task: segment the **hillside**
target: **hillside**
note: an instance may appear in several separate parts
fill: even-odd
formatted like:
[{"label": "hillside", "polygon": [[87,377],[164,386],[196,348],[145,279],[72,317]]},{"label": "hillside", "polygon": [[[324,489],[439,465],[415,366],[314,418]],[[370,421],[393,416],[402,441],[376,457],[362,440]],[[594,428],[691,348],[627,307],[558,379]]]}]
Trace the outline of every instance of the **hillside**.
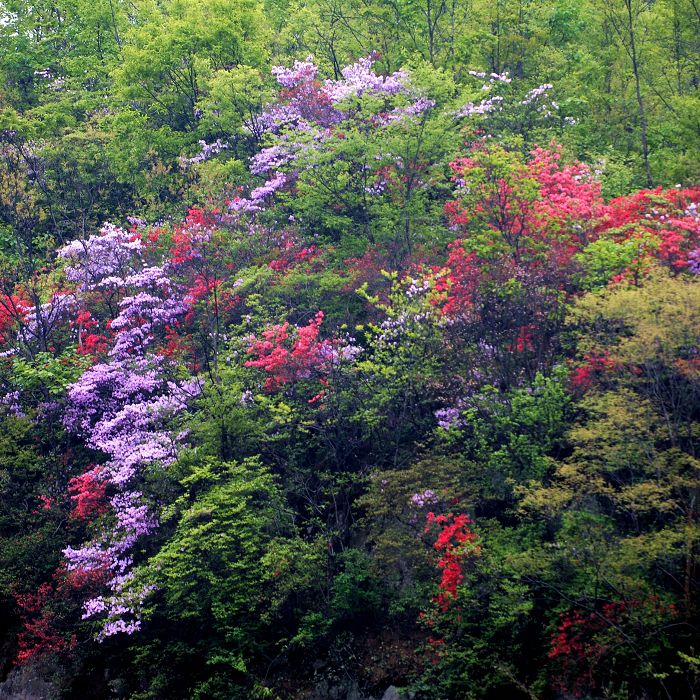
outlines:
[{"label": "hillside", "polygon": [[700,9],[694,0],[474,0],[434,1],[77,0],[31,3],[20,0],[0,7],[0,699],[414,700],[601,698],[632,700],[692,698],[700,691],[699,627],[700,349]]}]

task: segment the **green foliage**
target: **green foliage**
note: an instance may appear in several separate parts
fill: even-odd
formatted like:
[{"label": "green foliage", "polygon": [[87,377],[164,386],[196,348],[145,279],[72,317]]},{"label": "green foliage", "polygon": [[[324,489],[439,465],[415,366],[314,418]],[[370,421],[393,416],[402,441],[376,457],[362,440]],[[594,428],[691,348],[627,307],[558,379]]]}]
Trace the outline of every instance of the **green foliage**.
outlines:
[{"label": "green foliage", "polygon": [[381,610],[382,594],[379,580],[371,574],[369,558],[362,551],[350,549],[339,556],[339,563],[342,568],[342,572],[336,575],[333,582],[332,597],[330,602],[333,613],[340,625],[366,616],[365,622],[369,622]]},{"label": "green foliage", "polygon": [[0,595],[6,603],[19,581],[25,589],[41,578],[56,560],[52,552],[51,540],[57,524],[51,514],[41,511],[40,495],[50,496],[52,484],[46,483],[48,463],[39,452],[30,422],[26,419],[7,417],[2,420],[2,439],[0,443],[0,569]]},{"label": "green foliage", "polygon": [[265,22],[257,2],[235,3],[225,0],[215,0],[199,3],[191,3],[174,0],[165,4],[142,2],[137,5],[137,20],[127,32],[120,62],[114,73],[117,100],[134,101],[156,126],[166,125],[174,131],[191,131],[197,127],[195,108],[202,95],[203,85],[211,71],[229,68],[241,63],[258,64],[264,56]]},{"label": "green foliage", "polygon": [[584,284],[590,289],[594,289],[606,286],[610,279],[628,269],[634,269],[634,264],[641,256],[646,247],[644,240],[631,238],[621,242],[617,242],[609,237],[601,237],[589,244],[578,256],[584,268],[585,274]]},{"label": "green foliage", "polygon": [[532,478],[542,478],[548,469],[549,463],[548,455],[556,451],[566,422],[569,399],[564,386],[565,373],[560,370],[552,377],[537,376],[531,389],[515,390],[510,396],[502,397],[494,387],[485,387],[478,404],[467,412],[467,430],[471,437],[470,444],[475,446],[474,461],[483,465],[485,472],[495,479],[497,474],[516,481]]},{"label": "green foliage", "polygon": [[[156,586],[164,602],[165,620],[161,623],[173,626],[174,636],[166,645],[166,649],[176,646],[189,662],[181,677],[168,679],[167,688],[175,688],[177,683],[185,683],[195,697],[230,697],[229,692],[243,693],[250,685],[250,664],[256,650],[261,620],[254,612],[264,610],[265,596],[260,587],[266,576],[265,557],[268,541],[281,517],[279,496],[271,476],[258,460],[251,459],[238,463],[194,459],[188,466],[186,476],[180,481],[185,493],[174,503],[174,511],[169,517],[174,526],[172,534],[164,545],[137,575],[137,581]],[[196,632],[202,624],[207,630],[206,636],[200,637]]]},{"label": "green foliage", "polygon": [[[302,144],[293,168],[300,170],[297,191],[285,201],[305,232],[323,235],[336,242],[343,238],[356,237],[386,245],[404,254],[420,243],[432,244],[442,239],[439,194],[445,184],[443,163],[455,153],[459,144],[452,116],[437,109],[429,109],[417,117],[394,120],[379,126],[371,116],[392,110],[385,97],[364,94],[346,100],[351,117],[344,121],[342,130],[325,137],[323,149],[312,148],[314,135],[289,131],[289,137]],[[414,94],[443,102],[454,93],[454,86],[448,83],[444,74],[419,62],[412,76]],[[399,99],[397,107],[405,106]]]},{"label": "green foliage", "polygon": [[200,128],[216,135],[222,134],[229,138],[234,137],[234,146],[238,148],[238,143],[247,133],[243,128],[245,122],[253,122],[267,102],[272,99],[272,92],[267,88],[261,71],[246,65],[238,65],[232,68],[217,70],[209,76],[205,95],[199,105],[203,111]]},{"label": "green foliage", "polygon": [[[178,216],[195,202],[219,210],[203,256],[165,265],[174,278],[156,294],[200,294],[180,321],[154,343],[179,378],[199,377],[202,392],[179,421],[191,445],[167,468],[155,461],[134,482],[162,526],[134,551],[136,574],[126,591],[149,590],[142,630],[127,643],[113,637],[89,651],[83,635],[92,622],[71,623],[78,637],[66,654],[37,664],[57,671],[65,697],[128,697],[137,700],[382,696],[389,685],[408,687],[420,699],[581,696],[620,699],[684,697],[698,691],[698,481],[700,474],[699,278],[680,266],[671,273],[648,267],[661,243],[635,223],[600,233],[601,220],[591,220],[579,252],[564,265],[547,257],[570,223],[553,223],[552,240],[536,236],[542,185],[524,159],[531,147],[558,139],[595,171],[607,199],[644,187],[696,183],[700,172],[699,13],[692,0],[450,0],[198,0],[6,0],[0,13],[0,326],[3,348],[0,394],[0,672],[9,671],[19,619],[15,598],[47,582],[56,589],[62,548],[97,536],[111,514],[86,523],[75,516],[71,478],[107,459],[76,435],[66,436],[60,413],[70,386],[104,354],[77,354],[71,324],[48,329],[37,342],[16,340],[22,318],[69,284],[53,260],[56,246],[135,214],[163,226],[139,229],[148,266],[178,242]],[[269,68],[313,55],[321,80],[340,78],[343,66],[373,52],[379,74],[405,69],[411,94],[349,96],[342,125],[317,138],[295,124],[274,136],[259,119],[279,93]],[[293,338],[321,310],[325,313],[319,332],[323,357],[272,387],[266,368],[248,366],[253,339],[286,322]],[[427,513],[471,516],[477,538],[447,609],[437,605],[442,569]],[[250,158],[276,139],[296,146],[295,174],[265,212],[235,214],[229,201],[262,184],[250,170]],[[50,604],[41,637],[80,613],[75,592]],[[129,291],[93,289],[105,334]],[[457,117],[467,101],[479,106],[494,78],[507,100],[483,116]],[[435,103],[409,119],[386,117],[420,97]],[[552,83],[548,104],[527,105],[527,91]],[[466,290],[460,306],[449,307],[462,263]],[[198,158],[202,142],[227,144],[216,158]],[[462,180],[449,163],[469,150]],[[445,205],[458,198],[460,221]],[[690,213],[682,231],[695,236]]]},{"label": "green foliage", "polygon": [[77,355],[71,351],[58,356],[48,352],[36,353],[30,360],[20,356],[12,359],[12,376],[14,384],[29,394],[33,393],[41,395],[45,392],[48,396],[55,397],[63,396],[68,386],[76,380],[89,365],[90,359]]}]

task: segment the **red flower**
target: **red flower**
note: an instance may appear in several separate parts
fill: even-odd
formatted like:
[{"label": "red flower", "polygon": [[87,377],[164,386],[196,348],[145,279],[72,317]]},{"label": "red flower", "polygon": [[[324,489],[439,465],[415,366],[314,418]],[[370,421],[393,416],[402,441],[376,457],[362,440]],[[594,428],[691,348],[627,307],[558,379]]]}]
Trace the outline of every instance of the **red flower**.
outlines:
[{"label": "red flower", "polygon": [[74,506],[70,516],[75,519],[86,520],[98,516],[106,512],[108,506],[105,501],[105,495],[107,482],[99,479],[100,468],[96,468],[70,479],[68,486],[68,490]]}]

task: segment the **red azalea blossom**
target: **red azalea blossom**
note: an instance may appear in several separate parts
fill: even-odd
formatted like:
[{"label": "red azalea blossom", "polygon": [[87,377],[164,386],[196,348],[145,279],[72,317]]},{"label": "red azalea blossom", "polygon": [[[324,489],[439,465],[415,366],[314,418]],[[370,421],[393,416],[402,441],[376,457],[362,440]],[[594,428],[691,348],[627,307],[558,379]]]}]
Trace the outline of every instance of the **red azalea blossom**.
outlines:
[{"label": "red azalea blossom", "polygon": [[61,629],[60,616],[54,610],[55,605],[59,606],[69,601],[74,594],[98,590],[109,578],[109,572],[105,569],[91,569],[87,570],[79,568],[69,571],[59,566],[53,576],[53,582],[45,582],[34,592],[13,595],[18,608],[23,627],[18,636],[18,652],[14,663],[23,664],[40,655],[48,653],[57,653],[76,648],[77,636]]},{"label": "red azalea blossom", "polygon": [[447,612],[451,604],[457,597],[457,590],[463,579],[462,565],[466,558],[479,551],[478,546],[466,546],[477,542],[478,536],[468,528],[473,521],[465,514],[454,515],[450,512],[446,515],[437,515],[430,511],[427,515],[426,533],[430,531],[436,526],[441,528],[433,547],[442,554],[437,564],[442,571],[441,581],[439,585],[440,592],[435,599],[442,612]]},{"label": "red azalea blossom", "polygon": [[99,468],[94,468],[89,471],[71,479],[68,485],[68,490],[74,505],[71,514],[71,518],[82,520],[90,519],[105,513],[108,507],[105,498],[107,483],[99,478]]},{"label": "red azalea blossom", "polygon": [[672,619],[676,616],[675,606],[665,604],[656,596],[652,595],[642,599],[630,599],[622,601],[608,601],[595,610],[574,609],[560,614],[557,630],[552,636],[548,657],[556,665],[552,683],[557,692],[571,693],[576,697],[584,697],[594,692],[599,685],[599,677],[606,655],[614,651],[629,633],[630,629],[640,626],[644,627],[654,620],[660,621]]},{"label": "red azalea blossom", "polygon": [[305,326],[295,328],[295,339],[290,339],[290,324],[286,322],[272,327],[262,333],[263,339],[254,339],[247,351],[257,358],[248,360],[244,366],[263,369],[268,375],[265,382],[265,388],[270,391],[290,382],[310,378],[313,373],[323,373],[327,371],[328,360],[333,352],[330,340],[318,341],[319,329],[324,317],[323,311],[319,311],[314,318]]},{"label": "red azalea blossom", "polygon": [[571,385],[574,390],[581,393],[588,391],[608,372],[614,369],[616,365],[607,354],[589,354],[584,357],[585,364],[577,368],[571,373],[570,378]]}]

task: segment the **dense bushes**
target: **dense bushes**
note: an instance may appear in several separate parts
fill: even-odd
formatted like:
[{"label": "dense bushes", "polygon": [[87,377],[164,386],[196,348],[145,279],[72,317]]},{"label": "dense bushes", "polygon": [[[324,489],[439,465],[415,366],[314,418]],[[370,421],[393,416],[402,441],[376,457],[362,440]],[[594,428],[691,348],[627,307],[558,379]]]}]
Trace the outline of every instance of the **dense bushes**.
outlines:
[{"label": "dense bushes", "polygon": [[[179,219],[104,226],[48,252],[13,219],[19,248],[6,255],[0,310],[3,439],[0,443],[0,550],[5,664],[34,662],[66,697],[178,698],[301,697],[356,688],[369,698],[400,684],[425,699],[557,696],[678,697],[697,691],[697,619],[700,188],[659,188],[604,198],[605,178],[555,144],[535,148],[527,139],[546,130],[556,108],[548,83],[531,89],[504,74],[474,75],[475,91],[417,60],[402,70],[376,71],[386,57],[361,59],[324,80],[310,59],[273,70],[280,87],[265,99],[226,103],[240,112],[240,122],[182,159],[181,176],[158,170],[172,187],[195,172],[213,199]],[[150,128],[195,136],[210,95],[183,91],[179,73],[146,75],[129,95]],[[218,99],[241,94],[229,63],[240,55],[215,53],[216,33],[190,34],[176,12],[166,19],[210,58],[187,53],[177,71],[202,70]],[[130,39],[146,52],[155,26],[144,21]],[[256,10],[221,30],[244,38]],[[115,15],[110,51],[118,52],[121,28]],[[511,138],[515,123],[525,139]]]}]

